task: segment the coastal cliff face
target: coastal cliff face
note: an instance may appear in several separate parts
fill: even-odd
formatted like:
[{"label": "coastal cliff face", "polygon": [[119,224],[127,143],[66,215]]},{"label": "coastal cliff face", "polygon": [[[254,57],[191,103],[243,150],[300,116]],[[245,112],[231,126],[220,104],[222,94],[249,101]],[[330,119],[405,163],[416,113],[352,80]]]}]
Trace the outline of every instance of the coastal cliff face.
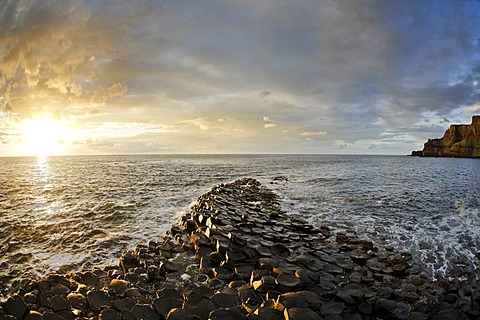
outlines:
[{"label": "coastal cliff face", "polygon": [[451,125],[442,138],[436,139],[429,139],[424,145],[423,150],[412,152],[412,156],[435,157],[450,157],[473,158],[480,158],[480,116],[473,116],[471,125]]}]

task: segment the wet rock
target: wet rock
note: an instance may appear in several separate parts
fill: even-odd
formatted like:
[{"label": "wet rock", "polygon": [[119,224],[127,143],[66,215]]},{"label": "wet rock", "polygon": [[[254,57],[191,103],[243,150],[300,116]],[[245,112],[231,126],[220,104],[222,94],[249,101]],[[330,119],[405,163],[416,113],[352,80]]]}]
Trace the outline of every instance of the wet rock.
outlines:
[{"label": "wet rock", "polygon": [[276,283],[279,291],[284,292],[288,292],[301,290],[302,288],[302,283],[295,275],[279,274],[275,280]]},{"label": "wet rock", "polygon": [[146,304],[136,304],[132,309],[130,312],[134,316],[136,320],[159,320],[160,318],[159,314],[154,310],[152,309],[150,305]]},{"label": "wet rock", "polygon": [[226,252],[226,261],[228,265],[232,266],[232,267],[245,261],[246,259],[246,255],[241,252],[237,252],[229,250],[229,251]]},{"label": "wet rock", "polygon": [[44,313],[42,317],[43,320],[65,320],[67,319],[63,317],[52,312],[47,311],[47,312]]},{"label": "wet rock", "polygon": [[70,305],[71,306],[76,309],[82,309],[86,306],[87,302],[87,300],[85,296],[81,294],[76,292],[72,292],[66,297],[67,301]]},{"label": "wet rock", "polygon": [[220,279],[220,280],[229,281],[233,279],[235,275],[233,271],[233,269],[225,267],[226,266],[219,266],[219,267],[212,268],[214,277]]},{"label": "wet rock", "polygon": [[286,256],[290,253],[290,249],[289,249],[285,246],[281,244],[277,243],[270,248],[273,255],[282,257]]},{"label": "wet rock", "polygon": [[36,311],[33,311],[31,310],[25,315],[24,320],[41,320],[42,318],[42,314]]},{"label": "wet rock", "polygon": [[136,303],[135,302],[131,297],[125,297],[127,298],[117,299],[113,300],[113,305],[117,310],[122,311],[130,311]]},{"label": "wet rock", "polygon": [[[137,259],[133,252],[128,251],[123,254],[120,258],[119,264],[123,272],[126,273],[131,269],[136,267],[139,266],[138,260]],[[85,284],[89,285],[88,283]]]},{"label": "wet rock", "polygon": [[320,311],[321,314],[326,316],[333,315],[338,315],[342,313],[344,311],[345,307],[344,303],[338,302],[327,302],[322,304]]},{"label": "wet rock", "polygon": [[124,280],[114,279],[109,283],[108,287],[111,292],[115,295],[121,297],[123,297],[126,291],[130,286],[130,283]]},{"label": "wet rock", "polygon": [[274,289],[276,284],[275,279],[273,276],[269,275],[263,275],[259,280],[255,281],[253,281],[252,285],[254,289],[260,293],[265,293],[269,290],[270,290]]},{"label": "wet rock", "polygon": [[258,316],[258,319],[273,320],[284,320],[283,314],[279,311],[268,307],[260,307],[253,312],[254,315]]},{"label": "wet rock", "polygon": [[175,308],[177,309],[172,309],[166,317],[166,320],[203,320],[198,317],[198,316],[191,313],[190,310],[180,309],[182,308]]},{"label": "wet rock", "polygon": [[230,309],[226,308],[221,308],[215,310],[210,313],[208,319],[211,320],[241,320],[245,319],[245,315],[238,309],[234,308]]},{"label": "wet rock", "polygon": [[286,308],[307,308],[318,309],[321,305],[321,300],[319,296],[314,293],[310,291],[301,291],[297,292],[292,292],[279,295],[275,305],[275,309],[282,311]]},{"label": "wet rock", "polygon": [[239,276],[244,279],[249,279],[252,272],[255,268],[253,265],[245,263],[241,264],[239,264],[235,266],[235,273]]},{"label": "wet rock", "polygon": [[399,302],[394,301],[386,299],[379,299],[377,305],[377,314],[381,317],[392,319],[396,319],[400,320],[407,319],[411,309],[409,305],[405,303]]},{"label": "wet rock", "polygon": [[92,309],[96,311],[100,311],[103,307],[108,307],[112,305],[112,300],[108,295],[106,292],[99,290],[94,290],[87,293],[87,299],[88,303]]},{"label": "wet rock", "polygon": [[21,296],[17,295],[14,295],[8,299],[7,300],[3,305],[3,307],[7,313],[14,316],[19,319],[22,319],[27,312],[28,310],[27,306],[25,302]]},{"label": "wet rock", "polygon": [[211,301],[215,304],[216,308],[232,308],[238,305],[238,302],[237,295],[222,293],[217,293],[211,297]]},{"label": "wet rock", "polygon": [[113,309],[109,308],[106,309],[102,310],[102,311],[99,316],[99,319],[102,320],[122,320],[122,314]]},{"label": "wet rock", "polygon": [[274,267],[278,267],[279,264],[278,261],[272,258],[265,257],[263,258],[259,258],[257,261],[258,268],[259,270],[263,270],[272,271],[272,270]]},{"label": "wet rock", "polygon": [[51,309],[54,311],[67,310],[70,306],[66,299],[60,295],[55,295],[49,301]]},{"label": "wet rock", "polygon": [[62,284],[56,284],[51,287],[51,294],[54,295],[66,296],[71,290],[66,286]]},{"label": "wet rock", "polygon": [[317,313],[310,309],[306,308],[289,308],[284,310],[284,319],[287,320],[323,320],[323,318]]},{"label": "wet rock", "polygon": [[157,313],[158,313],[163,316],[166,316],[170,311],[171,310],[177,308],[181,308],[183,303],[183,300],[175,298],[167,297],[162,297],[154,300],[153,305],[153,306]]},{"label": "wet rock", "polygon": [[214,304],[210,299],[206,297],[203,297],[199,300],[194,302],[190,301],[184,301],[183,308],[184,309],[190,310],[192,314],[196,315],[201,319],[207,319],[209,314],[214,310],[216,309],[215,305]]}]

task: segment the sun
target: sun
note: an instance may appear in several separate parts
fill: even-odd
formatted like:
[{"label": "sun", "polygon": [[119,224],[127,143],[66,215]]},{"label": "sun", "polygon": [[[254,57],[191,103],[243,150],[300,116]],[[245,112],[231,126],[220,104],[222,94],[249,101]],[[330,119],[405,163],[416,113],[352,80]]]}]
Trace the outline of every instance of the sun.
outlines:
[{"label": "sun", "polygon": [[23,141],[20,147],[24,156],[36,156],[40,158],[44,158],[48,156],[62,155],[62,139],[65,138],[66,132],[61,121],[59,121],[52,119],[51,115],[43,115],[35,118],[23,121],[19,126],[21,136]]}]

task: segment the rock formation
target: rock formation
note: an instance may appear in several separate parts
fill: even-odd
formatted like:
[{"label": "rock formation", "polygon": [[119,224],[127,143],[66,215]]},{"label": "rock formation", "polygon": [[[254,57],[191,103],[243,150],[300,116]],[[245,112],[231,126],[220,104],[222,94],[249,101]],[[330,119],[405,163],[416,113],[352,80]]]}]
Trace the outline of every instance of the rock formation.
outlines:
[{"label": "rock formation", "polygon": [[429,139],[424,145],[423,150],[417,151],[412,151],[412,156],[435,157],[450,157],[473,158],[480,158],[480,116],[473,116],[471,125],[451,125],[442,138],[436,139]]},{"label": "rock formation", "polygon": [[118,264],[69,274],[52,274],[42,279],[27,280],[12,287],[4,302],[0,301],[0,319],[23,320],[67,320],[71,319],[134,320],[227,320],[254,319],[258,320],[389,319],[399,320],[414,319],[452,319],[459,320],[480,319],[480,290],[477,269],[464,273],[459,269],[455,272],[459,278],[452,277],[431,281],[414,261],[410,252],[399,252],[390,247],[377,246],[370,241],[358,238],[354,232],[336,232],[325,226],[314,227],[301,218],[284,212],[276,194],[256,180],[245,178],[228,184],[221,184],[198,198],[190,211],[159,241],[153,240],[122,253]]}]

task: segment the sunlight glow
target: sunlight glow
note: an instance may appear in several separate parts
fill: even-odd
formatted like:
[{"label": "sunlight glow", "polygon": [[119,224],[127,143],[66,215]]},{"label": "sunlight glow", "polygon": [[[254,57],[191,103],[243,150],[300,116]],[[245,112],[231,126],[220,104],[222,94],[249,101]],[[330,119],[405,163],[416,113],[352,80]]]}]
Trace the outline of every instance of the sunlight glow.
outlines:
[{"label": "sunlight glow", "polygon": [[62,140],[66,135],[66,131],[63,127],[63,122],[55,120],[49,115],[43,115],[33,119],[26,120],[19,125],[20,133],[22,135],[23,141],[21,148],[23,155],[28,156],[36,156],[41,159],[50,156],[62,154]]}]

